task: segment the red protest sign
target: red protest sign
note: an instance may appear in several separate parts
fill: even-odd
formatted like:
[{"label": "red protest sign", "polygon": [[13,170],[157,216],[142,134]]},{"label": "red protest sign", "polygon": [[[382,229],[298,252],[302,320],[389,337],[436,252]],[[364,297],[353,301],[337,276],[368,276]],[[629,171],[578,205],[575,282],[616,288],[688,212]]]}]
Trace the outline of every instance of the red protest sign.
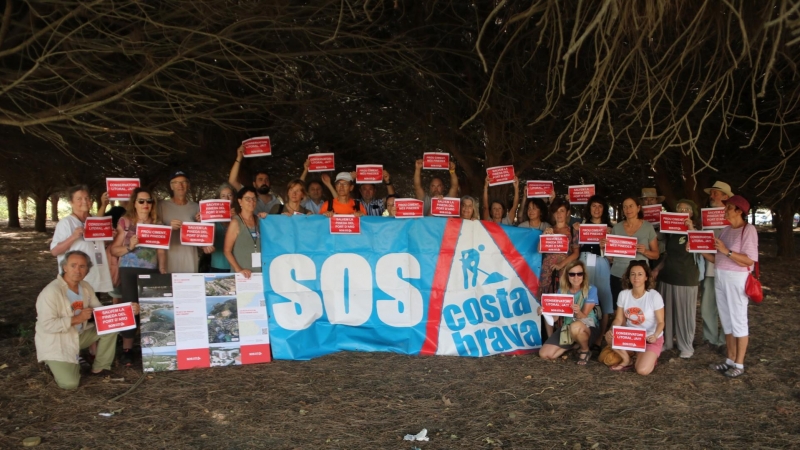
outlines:
[{"label": "red protest sign", "polygon": [[423,169],[442,169],[449,170],[449,154],[447,153],[427,152],[423,154]]},{"label": "red protest sign", "polygon": [[489,186],[494,186],[506,184],[513,183],[515,176],[514,167],[511,165],[505,165],[503,166],[499,166],[491,167],[486,169],[487,175],[489,179]]},{"label": "red protest sign", "polygon": [[315,153],[308,156],[309,163],[308,172],[322,172],[331,171],[335,170],[334,153]]},{"label": "red protest sign", "polygon": [[554,191],[554,186],[553,181],[533,180],[529,180],[526,184],[527,198],[550,198]]},{"label": "red protest sign", "polygon": [[383,169],[382,165],[356,165],[356,183],[360,184],[382,183],[383,179]]},{"label": "red protest sign", "polygon": [[660,219],[662,212],[662,205],[658,204],[656,205],[643,205],[642,209],[644,216],[644,220],[648,222],[655,227],[660,227]]},{"label": "red protest sign", "polygon": [[701,208],[702,226],[703,230],[717,229],[721,229],[731,225],[725,218],[725,207],[719,207],[717,208]]},{"label": "red protest sign", "polygon": [[183,222],[181,226],[180,233],[181,245],[194,246],[212,246],[214,241],[214,223]]},{"label": "red protest sign", "polygon": [[541,234],[539,242],[539,253],[569,253],[570,241],[569,236],[558,234]]},{"label": "red protest sign", "polygon": [[572,295],[564,294],[551,294],[543,293],[541,298],[542,312],[543,314],[547,314],[555,316],[573,317],[574,313],[573,314],[572,306],[574,299]]},{"label": "red protest sign", "polygon": [[212,199],[210,200],[203,200],[199,202],[200,210],[201,222],[231,222],[231,201],[222,199]]},{"label": "red protest sign", "polygon": [[636,247],[638,244],[638,239],[635,237],[629,237],[613,235],[607,235],[606,237],[605,256],[614,257],[635,258],[637,253]]},{"label": "red protest sign", "polygon": [[688,230],[688,226],[684,223],[689,217],[689,213],[676,213],[662,212],[660,219],[660,230],[662,233],[675,234],[687,234]]},{"label": "red protest sign", "polygon": [[97,335],[102,335],[136,328],[136,322],[132,307],[130,302],[113,305],[94,308],[93,313],[96,325]]},{"label": "red protest sign", "polygon": [[330,234],[360,234],[360,218],[353,215],[335,215],[330,218]]},{"label": "red protest sign", "polygon": [[403,199],[395,198],[395,206],[396,210],[395,217],[400,218],[415,218],[423,216],[423,201],[415,199]]},{"label": "red protest sign", "polygon": [[607,226],[603,224],[581,224],[579,230],[579,244],[599,244],[600,241],[605,238],[608,230]]},{"label": "red protest sign", "polygon": [[589,185],[574,185],[568,187],[569,197],[569,202],[572,204],[586,204],[589,198],[595,195],[595,184]]},{"label": "red protest sign", "polygon": [[689,253],[716,253],[715,240],[714,231],[688,231],[688,235]]},{"label": "red protest sign", "polygon": [[138,224],[136,233],[139,241],[139,246],[152,248],[165,249],[169,249],[172,230],[171,226],[160,225]]},{"label": "red protest sign", "polygon": [[109,217],[87,217],[87,218],[84,224],[84,233],[83,238],[87,241],[109,241],[113,240],[113,232],[112,217],[108,216]]},{"label": "red protest sign", "polygon": [[433,198],[431,201],[431,215],[442,217],[456,217],[460,216],[460,198],[442,197],[444,198]]},{"label": "red protest sign", "polygon": [[129,201],[132,191],[140,186],[140,180],[137,178],[106,178],[106,189],[110,201]]},{"label": "red protest sign", "polygon": [[612,348],[615,349],[639,352],[644,352],[646,347],[646,330],[638,328],[615,326],[613,327]]},{"label": "red protest sign", "polygon": [[244,157],[248,158],[252,157],[269,156],[271,155],[271,144],[269,136],[264,136],[260,137],[256,137],[248,139],[242,142],[244,149]]}]

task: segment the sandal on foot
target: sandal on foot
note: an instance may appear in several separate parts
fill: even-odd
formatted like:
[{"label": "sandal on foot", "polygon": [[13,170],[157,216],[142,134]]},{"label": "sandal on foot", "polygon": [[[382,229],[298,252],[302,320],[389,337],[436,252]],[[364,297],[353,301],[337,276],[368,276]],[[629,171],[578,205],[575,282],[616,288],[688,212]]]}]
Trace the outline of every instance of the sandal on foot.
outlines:
[{"label": "sandal on foot", "polygon": [[579,351],[578,354],[578,358],[577,365],[582,366],[586,366],[590,361],[591,355],[591,351],[584,351],[586,352]]},{"label": "sandal on foot", "polygon": [[726,371],[724,373],[725,376],[731,378],[735,378],[740,376],[744,374],[745,372],[744,368],[731,367]]},{"label": "sandal on foot", "polygon": [[631,364],[624,366],[621,365],[611,366],[609,370],[621,372],[625,372],[629,371],[633,369],[634,365],[632,362]]},{"label": "sandal on foot", "polygon": [[725,362],[718,364],[713,364],[709,365],[709,369],[721,372],[725,372],[734,367],[729,365]]}]

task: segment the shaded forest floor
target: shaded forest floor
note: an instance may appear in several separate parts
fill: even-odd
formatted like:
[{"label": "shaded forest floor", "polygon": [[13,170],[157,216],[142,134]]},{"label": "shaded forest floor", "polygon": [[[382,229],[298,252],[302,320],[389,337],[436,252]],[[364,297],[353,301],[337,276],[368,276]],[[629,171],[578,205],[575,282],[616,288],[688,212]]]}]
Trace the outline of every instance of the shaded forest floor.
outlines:
[{"label": "shaded forest floor", "polygon": [[[140,364],[133,369],[113,368],[117,380],[84,379],[77,392],[63,392],[36,361],[33,334],[36,295],[56,275],[56,264],[47,247],[52,234],[0,228],[0,431],[0,448],[20,447],[24,437],[41,436],[43,449],[110,448],[351,449],[364,448],[409,449],[570,448],[796,448],[800,446],[800,328],[792,312],[800,291],[799,264],[776,261],[774,233],[761,232],[762,281],[769,289],[764,303],[750,308],[751,340],[744,377],[731,380],[707,369],[708,364],[722,360],[713,350],[700,346],[691,360],[681,360],[674,351],[664,351],[652,376],[644,377],[631,373],[613,373],[594,359],[588,367],[577,367],[574,357],[547,364],[534,355],[475,359],[448,357],[414,357],[376,353],[343,353],[304,362],[279,361],[263,365],[150,374],[129,394],[110,402],[130,389],[142,376]],[[414,434],[427,427],[430,442],[403,442],[404,434]],[[116,411],[112,418],[98,415]]]}]

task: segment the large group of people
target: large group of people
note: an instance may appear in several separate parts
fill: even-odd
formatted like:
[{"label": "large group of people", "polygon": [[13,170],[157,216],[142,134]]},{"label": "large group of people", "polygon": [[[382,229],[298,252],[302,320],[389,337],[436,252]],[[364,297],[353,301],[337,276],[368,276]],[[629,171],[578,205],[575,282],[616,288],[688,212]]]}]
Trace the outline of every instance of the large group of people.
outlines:
[{"label": "large group of people", "polygon": [[[716,254],[689,253],[685,235],[659,233],[643,216],[642,205],[663,202],[653,188],[642,189],[642,195],[625,197],[621,205],[622,219],[612,224],[608,200],[598,194],[590,197],[578,218],[571,216],[571,203],[562,197],[528,198],[520,205],[520,180],[513,179],[513,203],[490,198],[488,177],[481,202],[469,195],[460,196],[460,219],[481,220],[570,237],[569,252],[543,254],[537,298],[546,293],[572,294],[574,317],[544,321],[545,339],[539,355],[548,361],[576,349],[579,366],[588,365],[593,352],[612,343],[612,326],[627,326],[646,330],[646,350],[640,353],[608,348],[614,357],[613,371],[632,370],[645,376],[653,371],[661,351],[677,347],[681,359],[693,357],[698,293],[701,289],[702,339],[710,346],[727,353],[726,361],[710,366],[730,378],[743,375],[748,336],[746,278],[759,256],[756,230],[745,221],[751,205],[741,196],[732,194],[730,186],[720,180],[708,189],[710,207],[725,207],[725,217],[731,225],[716,232]],[[57,279],[48,285],[37,300],[36,346],[39,360],[46,363],[61,388],[76,388],[79,378],[80,350],[88,347],[94,358],[91,373],[105,373],[115,358],[116,334],[97,336],[90,321],[92,307],[101,306],[94,293],[109,293],[115,302],[138,302],[137,277],[142,274],[198,272],[201,253],[209,255],[211,272],[250,274],[261,271],[259,220],[271,214],[298,215],[320,214],[329,217],[342,214],[394,217],[396,196],[389,172],[384,170],[382,183],[355,185],[355,172],[342,172],[310,181],[308,160],[300,177],[287,183],[284,199],[272,189],[269,173],[257,170],[249,186],[238,181],[244,154],[239,147],[228,180],[217,189],[216,198],[232,201],[232,221],[216,223],[214,245],[202,248],[181,245],[179,232],[174,232],[168,250],[140,247],[136,232],[138,224],[164,224],[178,231],[183,223],[200,221],[199,204],[189,199],[190,179],[187,173],[178,170],[168,178],[169,198],[159,200],[150,188],[135,188],[128,201],[110,210],[114,218],[115,237],[108,245],[83,239],[83,226],[90,213],[91,200],[87,186],[76,186],[67,191],[72,213],[57,223],[50,249],[60,268]],[[433,175],[424,189],[421,159],[416,161],[413,179],[414,197],[423,202],[423,215],[430,215],[433,198],[459,197],[459,181],[454,163],[450,161],[448,187],[445,179]],[[605,225],[608,234],[637,238],[636,257],[604,257],[605,239],[596,244],[579,244],[579,224]],[[689,199],[678,200],[675,212],[690,214],[686,224],[690,230],[700,228],[700,208]],[[132,366],[136,330],[123,331],[120,365]],[[98,214],[106,213],[106,194]],[[377,196],[381,184],[387,196]]]}]

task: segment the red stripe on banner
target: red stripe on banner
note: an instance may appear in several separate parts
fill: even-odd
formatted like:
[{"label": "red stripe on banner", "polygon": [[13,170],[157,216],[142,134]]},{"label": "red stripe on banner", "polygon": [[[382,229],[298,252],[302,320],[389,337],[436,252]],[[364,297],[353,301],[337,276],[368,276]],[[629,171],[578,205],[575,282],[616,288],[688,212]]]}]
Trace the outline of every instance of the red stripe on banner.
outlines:
[{"label": "red stripe on banner", "polygon": [[533,295],[537,295],[539,288],[539,280],[524,258],[517,250],[499,224],[487,221],[480,221],[500,250],[505,259],[509,262],[514,270]]},{"label": "red stripe on banner", "polygon": [[420,352],[421,355],[434,355],[438,347],[438,336],[444,297],[448,282],[463,219],[452,218],[447,220],[431,289],[429,302],[425,341]]}]

